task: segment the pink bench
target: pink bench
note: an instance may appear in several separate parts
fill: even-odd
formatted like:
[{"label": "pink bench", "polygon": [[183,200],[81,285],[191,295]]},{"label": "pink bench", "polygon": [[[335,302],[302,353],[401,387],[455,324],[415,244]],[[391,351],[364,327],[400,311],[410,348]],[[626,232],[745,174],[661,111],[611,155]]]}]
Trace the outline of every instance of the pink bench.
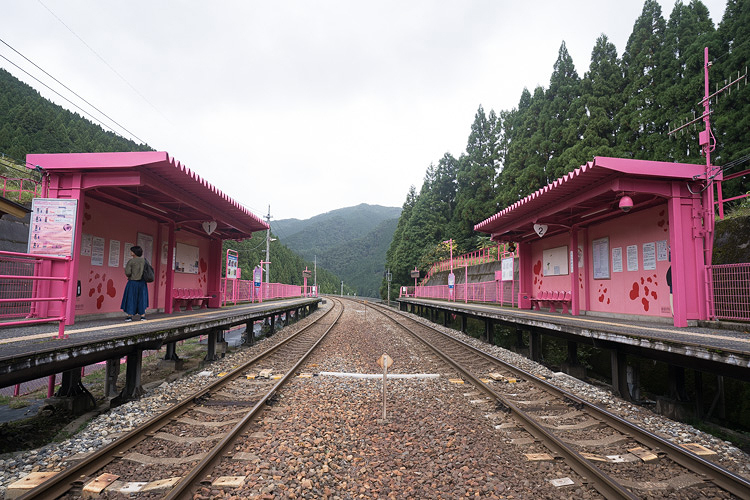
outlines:
[{"label": "pink bench", "polygon": [[207,308],[208,300],[212,297],[204,295],[202,290],[191,288],[180,288],[176,289],[173,289],[172,297],[173,303],[173,311],[180,311],[184,304],[186,310],[193,310],[193,305],[197,305],[200,308]]},{"label": "pink bench", "polygon": [[540,292],[539,296],[531,299],[532,305],[532,309],[541,310],[541,306],[548,307],[550,312],[557,312],[557,307],[561,307],[563,314],[569,314],[569,308],[572,302],[572,297],[571,292],[555,291],[549,291],[545,290]]}]

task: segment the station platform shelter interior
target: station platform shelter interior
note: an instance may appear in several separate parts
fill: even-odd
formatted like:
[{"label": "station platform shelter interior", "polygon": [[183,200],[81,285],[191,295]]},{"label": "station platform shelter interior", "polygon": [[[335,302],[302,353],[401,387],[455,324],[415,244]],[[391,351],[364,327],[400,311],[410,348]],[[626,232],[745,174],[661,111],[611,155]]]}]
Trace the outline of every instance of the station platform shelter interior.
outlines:
[{"label": "station platform shelter interior", "polygon": [[[570,310],[573,315],[587,314],[617,317],[639,317],[683,327],[692,322],[708,319],[710,294],[707,284],[713,241],[713,200],[710,186],[706,189],[704,165],[674,163],[602,157],[593,160],[475,226],[475,230],[487,233],[497,242],[511,242],[518,246],[520,278],[518,300],[520,308],[530,309],[544,292],[570,293]],[[671,288],[668,282],[668,271],[671,275]]]},{"label": "station platform shelter interior", "polygon": [[[50,286],[68,286],[68,297],[77,297],[67,305],[67,324],[73,324],[77,315],[114,315],[120,311],[121,296],[127,282],[123,269],[130,257],[130,246],[139,245],[155,270],[155,281],[149,284],[149,309],[171,313],[173,308],[172,291],[179,288],[196,289],[209,298],[207,307],[220,307],[222,240],[249,239],[253,232],[268,229],[267,224],[256,215],[164,152],[126,152],[118,153],[29,154],[26,162],[43,168],[43,198],[76,200],[74,233],[70,266],[53,263],[53,274],[69,273],[68,285],[59,284]],[[54,314],[53,308],[61,306],[51,302],[49,314]],[[32,214],[32,227],[36,214]]]}]

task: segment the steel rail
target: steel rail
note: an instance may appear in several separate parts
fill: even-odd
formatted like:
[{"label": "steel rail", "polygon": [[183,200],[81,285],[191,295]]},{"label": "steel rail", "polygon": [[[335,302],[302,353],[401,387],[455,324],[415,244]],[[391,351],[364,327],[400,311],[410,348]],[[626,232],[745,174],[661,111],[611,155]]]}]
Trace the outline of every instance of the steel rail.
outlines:
[{"label": "steel rail", "polygon": [[[547,430],[513,403],[503,396],[495,391],[468,370],[423,337],[407,326],[400,323],[394,318],[383,312],[381,307],[376,307],[380,312],[394,323],[410,333],[471,381],[473,385],[497,400],[503,406],[509,409],[516,418],[521,421],[521,425],[548,448],[564,458],[567,464],[583,478],[589,480],[591,485],[607,499],[620,499],[635,500],[639,499],[631,492]],[[399,314],[407,320],[415,321],[411,319]],[[428,325],[419,325],[431,329]],[[394,313],[398,311],[388,311]]]},{"label": "steel rail", "polygon": [[[499,364],[520,377],[528,379],[560,397],[570,399],[623,434],[629,435],[639,442],[648,446],[656,451],[663,451],[667,457],[691,471],[709,478],[715,485],[740,498],[750,498],[750,484],[749,480],[674,443],[587,401],[572,393],[558,387],[535,375],[483,351],[461,340],[445,334],[428,325],[420,324],[460,344],[486,359]],[[399,311],[391,311],[413,322],[414,320],[405,316]]]},{"label": "steel rail", "polygon": [[[294,375],[297,370],[324,339],[337,322],[343,313],[345,307],[340,300],[341,306],[341,311],[322,335],[305,353],[298,361],[267,393],[224,438],[212,448],[196,467],[195,467],[174,486],[166,496],[162,497],[166,500],[172,500],[186,498],[192,498],[191,490],[199,480],[221,460],[226,450],[246,429],[268,400]],[[333,307],[328,311],[333,311]]]},{"label": "steel rail", "polygon": [[213,382],[181,401],[175,404],[164,412],[153,417],[104,447],[98,450],[77,464],[62,471],[41,484],[18,497],[18,500],[39,499],[55,499],[68,492],[81,477],[87,476],[100,469],[129,449],[146,439],[149,435],[189,410],[191,405],[198,399],[211,392],[221,388],[240,375],[251,365],[280,349],[308,329],[317,324],[333,311],[332,307],[313,322],[301,328],[298,332],[247,361],[221,378]]}]

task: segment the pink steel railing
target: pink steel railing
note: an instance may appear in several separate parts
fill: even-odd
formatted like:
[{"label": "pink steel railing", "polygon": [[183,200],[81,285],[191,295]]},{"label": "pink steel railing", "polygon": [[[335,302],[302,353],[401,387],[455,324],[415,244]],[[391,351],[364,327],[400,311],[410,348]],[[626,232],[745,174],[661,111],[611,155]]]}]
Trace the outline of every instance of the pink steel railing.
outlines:
[{"label": "pink steel railing", "polygon": [[[517,257],[516,251],[510,252],[506,250],[506,245],[498,245],[494,247],[488,247],[458,256],[453,258],[452,265],[454,270],[461,267],[472,266],[501,260],[503,258],[512,256]],[[451,260],[447,259],[433,264],[428,271],[423,281],[426,281],[436,273],[450,271],[451,267]]]},{"label": "pink steel railing", "polygon": [[713,289],[713,304],[712,317],[716,319],[750,321],[750,263],[715,265],[709,266],[710,275]]},{"label": "pink steel railing", "polygon": [[448,285],[422,286],[403,286],[400,290],[400,297],[408,297],[469,302],[489,302],[504,305],[517,306],[515,281],[489,281],[474,283],[456,283],[452,291]]},{"label": "pink steel railing", "polygon": [[[32,198],[40,196],[41,190],[41,182],[27,178],[14,178],[0,175],[0,185],[2,185],[2,195],[4,198],[19,202],[28,201]],[[29,193],[29,200],[24,200],[24,193]],[[12,197],[8,195],[13,195],[15,192],[15,196]]]},{"label": "pink steel railing", "polygon": [[[59,322],[58,338],[63,338],[68,298],[67,293],[68,288],[67,284],[71,259],[67,257],[44,256],[13,252],[0,251],[0,327],[15,326],[56,321]],[[52,274],[52,262],[65,262],[67,268],[63,276]],[[60,302],[59,314],[51,315],[48,307],[50,302]],[[52,287],[51,283],[56,281],[63,282],[63,287]]]},{"label": "pink steel railing", "polygon": [[262,283],[260,288],[255,288],[252,280],[246,280],[222,278],[220,295],[222,306],[230,303],[235,304],[245,302],[256,302],[262,300],[308,296],[312,296],[312,286],[307,286],[307,293],[303,294],[303,286],[275,283]]}]

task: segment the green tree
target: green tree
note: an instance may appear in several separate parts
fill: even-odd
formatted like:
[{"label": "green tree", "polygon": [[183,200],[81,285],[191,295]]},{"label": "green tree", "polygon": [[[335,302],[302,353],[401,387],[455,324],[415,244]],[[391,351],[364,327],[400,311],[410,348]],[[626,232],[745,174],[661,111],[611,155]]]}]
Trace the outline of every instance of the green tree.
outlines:
[{"label": "green tree", "polygon": [[[717,165],[726,165],[732,162],[733,167],[725,171],[726,175],[750,168],[747,158],[750,153],[750,141],[748,141],[748,130],[750,130],[750,87],[743,85],[734,88],[731,93],[722,93],[714,107],[715,111],[712,122],[716,139],[716,149],[712,157],[713,163]],[[750,3],[746,0],[728,0],[725,12],[717,30],[720,47],[714,54],[708,53],[716,63],[711,69],[711,81],[715,83],[734,81],[738,76],[738,72],[745,73],[750,63]],[[750,176],[743,176],[724,183],[723,190],[726,197],[736,196],[750,191]]]},{"label": "green tree", "polygon": [[[417,200],[416,188],[412,184],[402,207],[402,211],[392,240],[386,255],[386,269],[391,271],[393,279],[391,283],[391,295],[399,290],[397,288],[399,283],[408,283],[410,266],[414,267],[418,255],[413,253],[413,246],[411,240],[411,236],[408,231],[409,222],[412,212]],[[380,290],[380,294],[382,298],[386,298],[388,291],[388,284],[384,275]]]},{"label": "green tree", "polygon": [[[534,91],[533,97],[526,88],[522,93],[518,108],[512,111],[507,118],[507,125],[503,126],[504,137],[500,144],[507,144],[507,152],[504,157],[504,166],[498,178],[498,191],[495,197],[496,205],[500,208],[506,207],[539,189],[551,181],[546,170],[551,156],[551,142],[546,139],[544,125],[548,108],[544,89],[539,85]],[[475,223],[482,222],[478,219]]]},{"label": "green tree", "polygon": [[576,148],[580,151],[575,155],[583,162],[589,161],[595,156],[621,156],[617,144],[617,137],[619,130],[616,120],[617,113],[623,105],[624,78],[620,61],[617,55],[616,47],[610,42],[606,35],[602,34],[597,40],[591,54],[591,62],[589,68],[582,81],[582,89],[585,112],[581,118],[582,137]]},{"label": "green tree", "polygon": [[[704,93],[704,46],[716,48],[716,38],[714,25],[704,4],[696,0],[687,5],[677,2],[666,25],[661,76],[657,85],[659,107],[670,125],[670,129],[675,128],[682,122],[693,117],[693,112],[702,113],[704,109],[699,105]],[[698,140],[698,130],[704,129],[703,124],[686,128],[682,131],[673,135],[670,140],[661,141],[659,149],[655,151],[653,159],[680,162],[702,162],[701,151]]]},{"label": "green tree", "polygon": [[661,14],[661,8],[656,0],[646,0],[641,14],[635,23],[623,54],[622,60],[625,77],[624,106],[617,117],[620,127],[618,138],[618,143],[625,156],[640,159],[652,159],[653,153],[665,138],[667,131],[666,117],[657,105],[659,79],[662,73],[660,64],[663,59],[664,36],[666,24]]},{"label": "green tree", "polygon": [[471,247],[475,237],[473,228],[476,223],[496,213],[495,195],[496,187],[496,174],[500,166],[499,149],[499,131],[501,126],[493,110],[487,116],[480,104],[472,125],[465,154],[459,158],[457,176],[456,206],[452,221],[454,238],[466,247]]},{"label": "green tree", "polygon": [[575,154],[578,149],[574,147],[580,142],[581,130],[581,118],[584,114],[581,83],[572,59],[563,40],[560,47],[551,78],[549,88],[545,94],[546,100],[543,126],[544,130],[544,138],[549,156],[549,161],[545,168],[548,180],[553,180],[580,166],[582,160],[578,159]]}]

